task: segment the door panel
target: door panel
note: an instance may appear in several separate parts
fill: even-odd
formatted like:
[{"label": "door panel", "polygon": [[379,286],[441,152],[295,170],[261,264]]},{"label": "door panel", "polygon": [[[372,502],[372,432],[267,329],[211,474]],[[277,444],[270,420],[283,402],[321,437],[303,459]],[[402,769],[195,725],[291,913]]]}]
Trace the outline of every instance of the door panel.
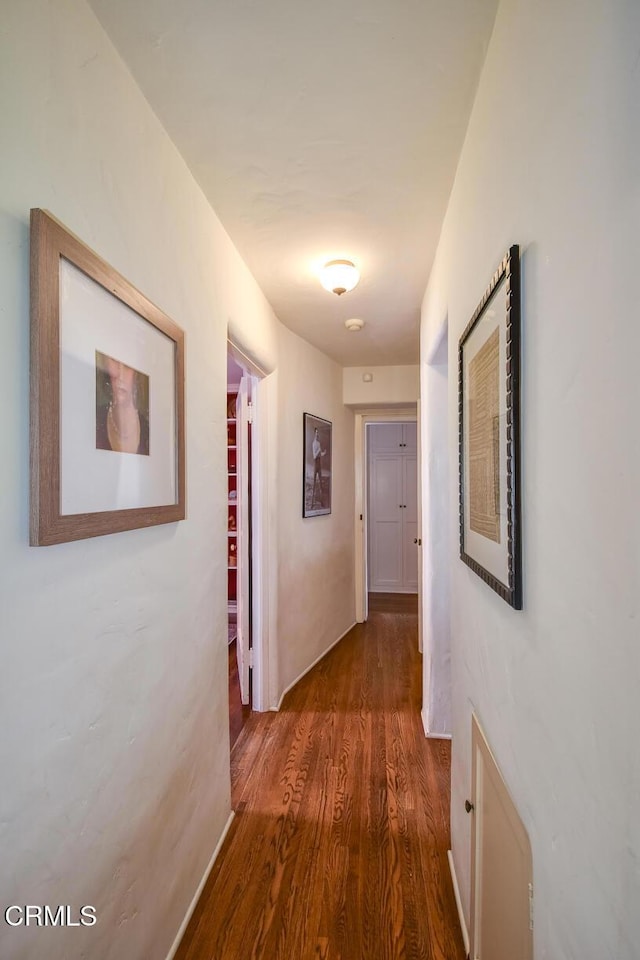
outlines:
[{"label": "door panel", "polygon": [[402,533],[402,465],[400,459],[395,456],[374,454],[370,462],[370,550],[371,590],[392,592],[400,590],[402,586],[402,552],[403,548]]},{"label": "door panel", "polygon": [[417,457],[406,456],[403,460],[403,486],[404,490],[403,527],[403,584],[406,590],[418,590],[418,547],[414,542],[418,537],[417,471]]},{"label": "door panel", "polygon": [[531,850],[528,836],[475,716],[472,718],[472,792],[473,796],[471,956],[476,960],[531,960],[533,953],[532,915],[533,875]]},{"label": "door panel", "polygon": [[374,590],[389,591],[398,590],[402,585],[402,558],[401,525],[397,522],[390,522],[378,521],[376,525],[375,540]]},{"label": "door panel", "polygon": [[402,502],[402,483],[401,462],[394,456],[375,456],[373,464],[372,501],[376,521],[393,521],[398,522],[400,518],[399,510]]},{"label": "door panel", "polygon": [[403,432],[402,441],[404,445],[403,448],[407,454],[417,455],[417,422],[409,422],[403,424]]},{"label": "door panel", "polygon": [[413,541],[417,539],[418,527],[417,522],[411,523],[405,522],[403,534],[403,554],[404,566],[403,587],[408,592],[417,592],[418,588],[418,545]]},{"label": "door panel", "polygon": [[407,457],[403,459],[403,477],[404,497],[403,502],[406,510],[405,517],[410,523],[417,523],[418,512],[417,507],[417,459],[414,455],[413,457]]},{"label": "door panel", "polygon": [[400,453],[403,436],[402,432],[403,424],[399,423],[382,423],[371,425],[369,429],[370,450],[373,454],[382,453]]}]

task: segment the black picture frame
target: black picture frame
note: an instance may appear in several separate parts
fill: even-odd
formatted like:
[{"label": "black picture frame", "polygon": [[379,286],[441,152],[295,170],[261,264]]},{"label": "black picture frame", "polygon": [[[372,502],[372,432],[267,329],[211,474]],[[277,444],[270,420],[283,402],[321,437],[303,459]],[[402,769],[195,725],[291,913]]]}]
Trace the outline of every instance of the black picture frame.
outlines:
[{"label": "black picture frame", "polygon": [[512,245],[506,253],[460,339],[458,347],[459,487],[460,559],[515,610],[522,609],[521,487],[520,452],[520,362],[521,340],[520,257],[518,245]]},{"label": "black picture frame", "polygon": [[[331,514],[332,506],[332,422],[305,412],[303,416],[303,461],[302,512],[303,519]],[[314,442],[319,445],[314,449]]]}]

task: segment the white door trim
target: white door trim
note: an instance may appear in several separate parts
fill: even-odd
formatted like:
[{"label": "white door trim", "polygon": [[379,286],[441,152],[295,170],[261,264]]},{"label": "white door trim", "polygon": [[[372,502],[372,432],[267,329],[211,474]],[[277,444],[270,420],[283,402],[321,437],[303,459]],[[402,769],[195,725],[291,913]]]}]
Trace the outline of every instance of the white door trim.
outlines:
[{"label": "white door trim", "polygon": [[278,684],[276,655],[277,605],[277,555],[276,526],[273,520],[277,499],[274,453],[276,447],[277,415],[276,372],[256,382],[253,428],[252,434],[253,454],[252,494],[253,502],[253,607],[253,709],[260,712],[277,709],[277,694]]},{"label": "white door trim", "polygon": [[252,562],[249,547],[249,528],[251,515],[249,489],[249,463],[248,426],[250,413],[249,398],[249,385],[253,378],[245,373],[242,378],[236,398],[236,426],[237,525],[236,584],[237,612],[237,638],[236,643],[241,702],[244,706],[250,702],[250,672],[249,628],[251,613],[249,607],[250,585],[250,566]]}]

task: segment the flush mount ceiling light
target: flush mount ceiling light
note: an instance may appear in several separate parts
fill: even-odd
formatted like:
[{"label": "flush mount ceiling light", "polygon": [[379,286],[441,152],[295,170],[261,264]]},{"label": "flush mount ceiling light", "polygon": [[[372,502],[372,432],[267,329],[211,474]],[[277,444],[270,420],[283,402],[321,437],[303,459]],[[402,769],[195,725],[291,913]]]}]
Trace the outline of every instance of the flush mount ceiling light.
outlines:
[{"label": "flush mount ceiling light", "polygon": [[351,260],[337,259],[328,262],[322,267],[319,273],[319,278],[322,285],[327,291],[340,295],[353,289],[357,284],[360,278],[359,272]]},{"label": "flush mount ceiling light", "polygon": [[360,331],[364,325],[364,320],[357,318],[353,318],[345,320],[345,326],[349,331],[354,332]]}]

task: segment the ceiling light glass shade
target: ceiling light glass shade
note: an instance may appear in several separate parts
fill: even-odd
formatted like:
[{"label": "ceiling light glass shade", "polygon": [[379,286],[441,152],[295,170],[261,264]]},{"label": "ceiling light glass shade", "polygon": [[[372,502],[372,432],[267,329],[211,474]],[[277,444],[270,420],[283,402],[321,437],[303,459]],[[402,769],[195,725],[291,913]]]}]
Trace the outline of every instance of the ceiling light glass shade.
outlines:
[{"label": "ceiling light glass shade", "polygon": [[357,284],[360,278],[359,272],[353,263],[347,260],[331,260],[320,271],[319,278],[322,285],[327,291],[340,295],[353,289]]}]

